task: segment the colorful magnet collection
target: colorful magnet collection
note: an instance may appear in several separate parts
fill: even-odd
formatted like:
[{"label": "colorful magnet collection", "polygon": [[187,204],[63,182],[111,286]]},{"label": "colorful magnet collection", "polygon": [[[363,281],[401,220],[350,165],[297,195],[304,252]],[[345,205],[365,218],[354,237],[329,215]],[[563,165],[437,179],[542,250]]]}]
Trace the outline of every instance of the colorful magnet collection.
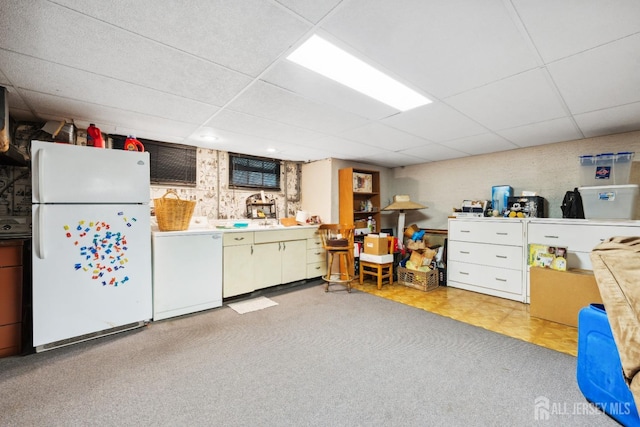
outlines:
[{"label": "colorful magnet collection", "polygon": [[[104,221],[92,221],[80,220],[75,228],[64,224],[64,235],[73,241],[79,252],[80,262],[75,263],[73,267],[77,271],[84,271],[91,275],[91,279],[99,281],[104,286],[112,286],[116,287],[124,284],[131,279],[122,272],[128,262],[126,255],[128,249],[126,236],[115,227]],[[130,228],[136,222],[136,218],[126,218],[123,212],[118,212],[118,216],[123,220],[125,225]]]}]

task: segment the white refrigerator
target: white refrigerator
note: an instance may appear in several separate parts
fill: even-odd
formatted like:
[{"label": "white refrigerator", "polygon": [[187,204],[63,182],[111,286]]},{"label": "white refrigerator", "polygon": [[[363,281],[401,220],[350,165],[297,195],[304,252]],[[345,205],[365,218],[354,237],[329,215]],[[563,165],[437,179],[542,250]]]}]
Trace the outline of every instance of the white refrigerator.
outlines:
[{"label": "white refrigerator", "polygon": [[33,141],[31,148],[32,175],[33,279],[33,346],[40,351],[140,326],[152,318],[152,287],[151,270],[149,153],[94,148],[72,145]]}]

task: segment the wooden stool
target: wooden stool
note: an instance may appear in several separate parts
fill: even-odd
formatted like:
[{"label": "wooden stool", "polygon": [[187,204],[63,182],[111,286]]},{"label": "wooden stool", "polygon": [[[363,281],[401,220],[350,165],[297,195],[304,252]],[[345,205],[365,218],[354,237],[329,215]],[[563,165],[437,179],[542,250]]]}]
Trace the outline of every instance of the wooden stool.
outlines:
[{"label": "wooden stool", "polygon": [[[359,281],[361,285],[363,284],[364,274],[377,277],[377,289],[381,289],[383,279],[388,278],[389,280],[389,284],[392,285],[393,283],[393,262],[383,263],[378,263],[367,261],[360,261],[360,270]],[[384,273],[384,269],[388,269],[386,273]],[[371,268],[366,270],[365,267]]]}]

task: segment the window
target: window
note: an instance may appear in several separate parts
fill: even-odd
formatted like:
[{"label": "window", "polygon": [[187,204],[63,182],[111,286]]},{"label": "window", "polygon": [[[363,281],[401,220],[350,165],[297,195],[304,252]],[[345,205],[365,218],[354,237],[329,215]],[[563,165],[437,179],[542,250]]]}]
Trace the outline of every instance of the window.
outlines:
[{"label": "window", "polygon": [[[148,140],[139,138],[145,149],[150,155],[150,180],[152,184],[196,186],[196,180],[197,164],[196,160],[197,148],[190,146]],[[115,149],[123,149],[126,137],[119,135],[109,135],[112,139],[112,147]]]},{"label": "window", "polygon": [[257,188],[273,190],[280,190],[280,160],[253,157],[229,153],[229,183],[232,188],[242,187],[249,188]]}]

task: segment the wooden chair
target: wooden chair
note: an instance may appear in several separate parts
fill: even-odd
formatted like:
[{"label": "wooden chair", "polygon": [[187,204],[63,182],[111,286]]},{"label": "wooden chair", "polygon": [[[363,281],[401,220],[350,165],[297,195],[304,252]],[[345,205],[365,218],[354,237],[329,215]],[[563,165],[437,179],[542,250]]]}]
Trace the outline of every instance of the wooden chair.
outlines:
[{"label": "wooden chair", "polygon": [[[330,283],[336,283],[345,284],[349,293],[351,290],[351,281],[355,279],[354,254],[354,232],[355,228],[353,225],[339,224],[323,224],[319,226],[318,233],[320,234],[323,246],[327,254],[327,270],[326,275],[322,277],[325,282],[325,292],[328,292]],[[332,272],[336,259],[338,262],[337,273]]]}]

